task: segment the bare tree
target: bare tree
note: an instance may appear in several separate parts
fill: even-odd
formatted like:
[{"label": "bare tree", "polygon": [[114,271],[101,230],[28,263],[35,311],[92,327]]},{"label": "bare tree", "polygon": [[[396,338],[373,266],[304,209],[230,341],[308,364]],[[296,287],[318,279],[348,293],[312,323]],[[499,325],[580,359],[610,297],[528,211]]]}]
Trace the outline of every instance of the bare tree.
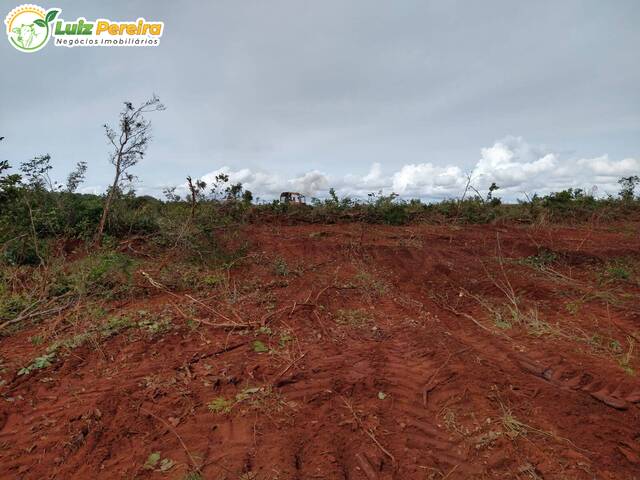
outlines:
[{"label": "bare tree", "polygon": [[187,177],[188,186],[190,193],[190,202],[191,204],[190,219],[192,222],[195,216],[195,211],[198,199],[202,198],[202,191],[207,187],[206,183],[202,180],[196,180],[194,184],[191,176]]},{"label": "bare tree", "polygon": [[101,245],[104,229],[112,203],[124,174],[131,167],[135,165],[143,158],[151,138],[151,123],[145,118],[145,114],[166,109],[155,94],[136,108],[131,102],[124,102],[124,108],[120,114],[119,124],[117,130],[106,124],[104,125],[106,137],[114,148],[110,156],[110,162],[115,166],[115,175],[111,186],[107,194],[95,240],[95,245]]}]

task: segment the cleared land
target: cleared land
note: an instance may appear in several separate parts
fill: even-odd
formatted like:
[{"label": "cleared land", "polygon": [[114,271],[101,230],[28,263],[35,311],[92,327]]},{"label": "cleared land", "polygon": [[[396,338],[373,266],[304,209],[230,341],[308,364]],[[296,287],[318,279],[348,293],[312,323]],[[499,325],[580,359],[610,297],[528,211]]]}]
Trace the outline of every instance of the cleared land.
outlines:
[{"label": "cleared land", "polygon": [[[640,479],[640,389],[638,351],[640,339],[640,223],[626,223],[595,227],[478,226],[450,227],[427,225],[395,227],[359,225],[244,226],[240,235],[251,240],[249,249],[222,268],[174,272],[170,258],[150,257],[143,240],[124,241],[118,248],[136,261],[125,290],[90,307],[71,301],[42,314],[3,327],[1,340],[0,469],[1,478],[41,479],[134,478],[277,480],[283,479]],[[101,288],[120,289],[118,275],[112,274]],[[70,256],[69,268],[84,258]]]}]

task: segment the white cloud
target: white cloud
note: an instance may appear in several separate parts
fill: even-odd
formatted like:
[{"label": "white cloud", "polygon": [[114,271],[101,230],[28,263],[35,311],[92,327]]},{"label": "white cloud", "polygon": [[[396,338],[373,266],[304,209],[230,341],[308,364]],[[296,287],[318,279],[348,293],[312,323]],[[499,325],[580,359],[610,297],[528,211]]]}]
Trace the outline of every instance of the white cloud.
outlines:
[{"label": "white cloud", "polygon": [[617,177],[640,173],[640,159],[635,159],[629,158],[617,161],[610,160],[607,155],[603,155],[603,156],[591,159],[582,159],[578,161],[578,165],[585,166],[591,170],[594,173],[600,176],[611,177],[609,176]]},{"label": "white cloud", "polygon": [[[233,183],[240,182],[256,196],[265,199],[277,198],[282,191],[298,191],[310,197],[325,197],[330,187],[334,187],[339,195],[366,198],[367,194],[381,190],[386,194],[397,193],[404,199],[419,198],[428,200],[459,197],[464,190],[467,180],[467,173],[471,174],[473,187],[485,192],[493,181],[500,187],[498,194],[508,201],[535,193],[544,194],[568,188],[580,188],[605,194],[618,192],[617,180],[622,176],[640,174],[640,159],[629,158],[620,160],[610,160],[607,155],[591,158],[564,158],[561,154],[539,146],[530,145],[521,137],[508,136],[481,150],[479,158],[471,170],[466,171],[455,165],[439,165],[429,162],[405,165],[395,171],[385,171],[381,163],[373,163],[369,171],[363,174],[349,174],[342,177],[334,176],[315,170],[296,176],[290,177],[282,173],[258,171],[247,169],[234,170],[226,165],[201,177],[210,185],[217,174],[226,173]],[[186,184],[178,189],[186,192]]]},{"label": "white cloud", "polygon": [[436,166],[431,163],[416,164],[404,165],[399,171],[393,174],[392,179],[392,190],[397,193],[404,196],[419,197],[423,196],[423,192],[426,192],[428,196],[447,196],[463,188],[465,181],[463,172],[458,166],[446,166],[442,167]]},{"label": "white cloud", "polygon": [[330,186],[328,177],[324,174],[318,171],[312,171],[289,181],[290,189],[307,195],[315,195],[319,192],[323,191],[327,191]]},{"label": "white cloud", "polygon": [[640,159],[627,159],[616,161],[609,160],[607,155],[594,158],[562,158],[560,154],[541,147],[532,146],[521,137],[506,137],[505,139],[495,142],[493,146],[481,149],[481,157],[473,171],[474,184],[485,189],[493,182],[500,186],[506,198],[520,197],[523,192],[544,194],[568,188],[582,188],[590,191],[596,189],[602,194],[618,192],[617,180],[622,176],[640,173]]},{"label": "white cloud", "polygon": [[473,171],[473,177],[484,184],[494,182],[503,187],[516,187],[523,184],[528,180],[537,176],[551,174],[557,167],[558,159],[557,155],[540,148],[531,147],[520,137],[508,137],[496,143],[491,147],[481,149],[481,158],[477,163]]}]

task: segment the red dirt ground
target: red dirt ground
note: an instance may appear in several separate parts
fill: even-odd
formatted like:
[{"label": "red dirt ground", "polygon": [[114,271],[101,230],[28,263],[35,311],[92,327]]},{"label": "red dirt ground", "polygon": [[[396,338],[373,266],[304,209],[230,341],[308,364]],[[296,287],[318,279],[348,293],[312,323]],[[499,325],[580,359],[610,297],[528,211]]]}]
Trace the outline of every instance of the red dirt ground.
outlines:
[{"label": "red dirt ground", "polygon": [[[143,311],[172,320],[169,331],[152,333],[134,329],[70,350],[49,367],[19,377],[16,372],[46,350],[47,343],[35,345],[29,340],[65,317],[52,318],[0,340],[0,357],[3,363],[0,416],[0,478],[15,479],[300,479],[640,479],[640,383],[634,346],[640,338],[640,223],[594,227],[476,226],[471,227],[326,225],[322,226],[251,226],[244,232],[253,242],[250,253],[231,268],[228,281],[210,280],[211,287],[168,293],[160,291],[112,306],[111,315]],[[622,262],[635,272],[629,279],[610,277],[608,267]],[[509,316],[507,308],[511,294],[518,296],[519,316]],[[150,453],[172,460],[144,468]],[[220,411],[211,411],[207,405],[217,398]]]}]

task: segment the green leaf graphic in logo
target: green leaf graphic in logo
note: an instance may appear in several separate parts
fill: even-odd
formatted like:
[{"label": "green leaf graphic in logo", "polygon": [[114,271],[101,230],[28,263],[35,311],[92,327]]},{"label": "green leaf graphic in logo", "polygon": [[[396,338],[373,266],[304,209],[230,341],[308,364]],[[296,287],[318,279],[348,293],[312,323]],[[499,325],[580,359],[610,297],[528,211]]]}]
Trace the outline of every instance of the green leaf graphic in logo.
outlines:
[{"label": "green leaf graphic in logo", "polygon": [[36,19],[34,22],[35,25],[42,27],[46,27],[46,24],[44,20],[40,19]]},{"label": "green leaf graphic in logo", "polygon": [[45,20],[47,23],[51,23],[59,13],[59,10],[50,10],[46,15]]}]

